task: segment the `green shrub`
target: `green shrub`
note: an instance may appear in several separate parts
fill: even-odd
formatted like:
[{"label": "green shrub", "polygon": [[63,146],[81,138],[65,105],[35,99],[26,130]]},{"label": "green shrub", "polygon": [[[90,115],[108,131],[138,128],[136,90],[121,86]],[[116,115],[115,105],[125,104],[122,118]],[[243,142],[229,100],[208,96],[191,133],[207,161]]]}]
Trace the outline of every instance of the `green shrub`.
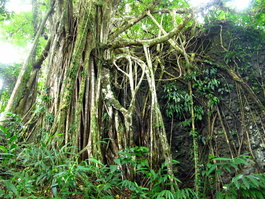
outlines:
[{"label": "green shrub", "polygon": [[[70,198],[74,197],[97,198],[115,198],[123,196],[134,198],[190,198],[190,196],[195,196],[194,192],[190,189],[179,190],[174,182],[180,181],[173,176],[167,175],[167,164],[175,164],[178,162],[166,163],[162,164],[161,168],[156,171],[150,168],[146,156],[149,152],[149,149],[142,147],[136,147],[130,148],[120,151],[120,157],[114,160],[115,164],[109,166],[103,164],[97,160],[92,158],[79,162],[78,157],[69,151],[73,151],[71,146],[65,145],[60,149],[55,149],[41,142],[37,146],[32,143],[24,144],[19,141],[18,129],[21,128],[20,120],[15,116],[12,123],[11,121],[6,127],[0,126],[0,134],[1,138],[0,153],[0,181],[1,183],[0,198]],[[137,183],[135,179],[129,180],[124,178],[124,172],[131,167],[136,175],[140,175],[140,181]]]}]

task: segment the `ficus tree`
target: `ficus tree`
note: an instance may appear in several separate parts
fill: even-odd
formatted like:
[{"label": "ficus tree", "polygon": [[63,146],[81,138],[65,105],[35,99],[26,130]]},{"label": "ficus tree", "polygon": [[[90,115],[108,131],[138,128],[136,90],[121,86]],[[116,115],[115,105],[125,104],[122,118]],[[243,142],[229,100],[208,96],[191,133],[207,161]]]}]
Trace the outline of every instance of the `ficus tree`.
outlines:
[{"label": "ficus tree", "polygon": [[[164,67],[159,60],[159,56],[153,57],[154,49],[159,55],[163,50],[162,44],[168,41],[171,47],[184,56],[188,65],[192,60],[191,56],[187,54],[184,46],[185,40],[181,33],[193,24],[193,12],[185,2],[157,1],[63,1],[49,1],[46,13],[39,25],[35,37],[32,49],[22,68],[13,92],[6,108],[6,112],[13,112],[21,115],[24,119],[25,124],[30,124],[27,129],[23,131],[26,140],[37,140],[42,130],[50,133],[46,142],[51,142],[58,147],[67,142],[76,147],[76,153],[80,154],[82,158],[92,157],[106,163],[111,163],[121,149],[138,145],[143,145],[151,149],[149,160],[154,168],[160,161],[171,161],[171,152],[158,102],[156,91],[158,68]],[[42,32],[48,27],[50,37],[38,58],[32,63]],[[40,71],[42,74],[42,94],[37,101],[37,86]],[[136,117],[146,119],[140,122],[140,129],[135,129],[134,122]],[[132,178],[132,172],[129,167],[126,178]],[[51,120],[44,119],[52,114],[55,119]],[[141,104],[142,110],[136,109],[137,104]],[[44,111],[40,112],[40,106],[45,107]]]},{"label": "ficus tree", "polygon": [[[200,109],[195,104],[194,92],[199,90],[195,77],[196,65],[199,59],[195,51],[191,50],[193,39],[200,33],[196,23],[195,14],[205,8],[216,6],[225,10],[223,2],[219,0],[211,1],[205,7],[193,9],[184,1],[156,0],[144,0],[140,1],[124,0],[106,0],[102,1],[86,0],[49,0],[46,4],[46,11],[40,21],[34,21],[34,38],[33,45],[28,57],[22,67],[12,94],[6,108],[6,113],[11,112],[18,114],[22,117],[25,127],[20,132],[25,141],[37,142],[41,138],[47,146],[59,148],[63,145],[68,144],[75,147],[72,152],[80,155],[80,159],[94,158],[105,164],[112,164],[114,159],[118,157],[120,150],[136,146],[144,146],[150,149],[148,159],[152,168],[156,170],[160,163],[164,161],[170,162],[172,158],[171,149],[162,114],[157,92],[160,88],[162,82],[169,81],[174,82],[185,75],[183,83],[188,93],[185,97],[187,105],[184,109],[189,113],[190,132],[193,142],[193,147],[195,174],[195,189],[199,194],[199,177],[200,169],[198,151],[198,135],[196,121]],[[124,168],[123,179],[135,180],[136,176],[133,167]],[[209,113],[213,108],[217,100],[211,92],[206,95]],[[242,82],[239,76],[235,75],[234,71],[221,68],[237,81]],[[168,56],[175,63],[170,69],[164,58]],[[173,175],[172,165],[168,163],[168,173]],[[218,83],[213,81],[209,87],[212,91]],[[262,105],[256,96],[252,94],[258,105]],[[48,40],[43,40],[44,31],[48,36]],[[175,102],[183,100],[173,95]],[[36,53],[41,48],[42,52]],[[218,44],[222,44],[221,38]],[[37,9],[38,5],[32,6]],[[251,92],[248,87],[244,87]]]}]

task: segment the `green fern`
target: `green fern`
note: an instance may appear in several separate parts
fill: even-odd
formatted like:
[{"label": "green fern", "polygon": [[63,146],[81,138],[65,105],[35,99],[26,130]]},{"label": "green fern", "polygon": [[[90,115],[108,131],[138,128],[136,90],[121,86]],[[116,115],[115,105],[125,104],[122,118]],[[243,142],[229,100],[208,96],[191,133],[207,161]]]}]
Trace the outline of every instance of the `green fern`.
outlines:
[{"label": "green fern", "polygon": [[181,189],[176,191],[174,195],[175,197],[173,198],[178,199],[188,199],[192,198],[194,199],[198,198],[196,194],[193,190],[189,188],[184,188],[186,189]]},{"label": "green fern", "polygon": [[175,198],[172,192],[168,190],[164,190],[162,191],[155,195],[157,196],[154,198],[161,199],[174,199]]},{"label": "green fern", "polygon": [[245,175],[241,174],[237,175],[232,179],[231,183],[224,185],[224,189],[223,192],[217,194],[217,199],[236,198],[240,197],[241,198],[248,198],[250,197],[256,199],[263,199],[265,196],[265,173],[261,174],[259,174]]}]

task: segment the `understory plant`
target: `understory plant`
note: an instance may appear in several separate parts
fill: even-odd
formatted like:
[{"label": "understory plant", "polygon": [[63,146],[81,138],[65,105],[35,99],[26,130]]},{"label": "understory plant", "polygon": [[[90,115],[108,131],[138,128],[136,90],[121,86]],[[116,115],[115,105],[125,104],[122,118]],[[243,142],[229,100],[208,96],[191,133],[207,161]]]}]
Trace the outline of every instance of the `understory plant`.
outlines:
[{"label": "understory plant", "polygon": [[[156,198],[175,199],[204,198],[209,197],[213,192],[213,198],[223,199],[234,198],[264,198],[265,194],[265,174],[253,174],[247,175],[240,173],[241,166],[249,163],[250,159],[246,156],[240,156],[236,158],[228,158],[212,157],[200,175],[205,179],[200,183],[205,185],[199,196],[190,188],[179,188],[180,180],[174,176],[168,175],[168,164],[177,165],[178,161],[165,162],[157,169],[152,168],[148,160],[149,148],[138,146],[124,149],[119,152],[119,157],[115,159],[112,165],[106,165],[94,158],[89,158],[84,161],[80,161],[76,154],[70,151],[74,151],[72,146],[64,145],[60,149],[56,149],[52,144],[48,146],[42,141],[37,145],[21,142],[19,134],[17,133],[22,126],[19,119],[12,114],[13,120],[10,125],[0,126],[0,198],[92,198]],[[225,173],[228,174],[235,173],[236,175],[232,177],[229,183],[223,184],[219,181]],[[133,178],[128,178],[128,171],[133,173]]]},{"label": "understory plant", "polygon": [[[211,162],[206,164],[206,169],[202,172],[202,176],[204,176],[205,182],[204,180],[205,187],[203,192],[203,196],[208,193],[208,197],[213,190],[216,193],[214,198],[219,199],[246,199],[251,198],[256,199],[263,199],[265,196],[265,173],[255,174],[251,174],[247,175],[241,172],[242,166],[247,165],[252,161],[249,156],[242,155],[234,158],[215,157],[211,157]],[[232,174],[235,174],[228,183],[222,183],[221,179],[225,176],[227,177]]]},{"label": "understory plant", "polygon": [[[56,149],[52,144],[48,146],[41,140],[39,144],[27,143],[21,142],[18,132],[20,127],[18,128],[19,121],[10,125],[4,126],[0,126],[0,183],[0,198],[96,198],[173,198],[196,198],[195,192],[191,189],[179,189],[177,185],[179,180],[173,176],[168,175],[167,168],[167,164],[175,164],[178,162],[163,163],[160,168],[156,170],[151,168],[145,156],[149,153],[149,149],[145,147],[134,147],[125,149],[119,152],[119,157],[115,160],[113,165],[106,165],[94,158],[90,158],[80,162],[79,158],[75,154],[69,151],[73,151],[72,146],[64,145],[60,149]],[[131,179],[124,178],[124,173],[130,167],[135,173],[135,178]]]}]

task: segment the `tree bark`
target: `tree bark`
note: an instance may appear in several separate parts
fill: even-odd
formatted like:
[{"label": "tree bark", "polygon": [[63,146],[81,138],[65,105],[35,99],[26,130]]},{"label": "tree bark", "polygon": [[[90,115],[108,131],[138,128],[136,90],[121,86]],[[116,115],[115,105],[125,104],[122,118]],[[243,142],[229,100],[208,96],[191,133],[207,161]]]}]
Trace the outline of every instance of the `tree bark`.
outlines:
[{"label": "tree bark", "polygon": [[[119,0],[91,1],[80,0],[75,2],[68,0],[57,0],[48,11],[37,34],[31,54],[35,49],[44,25],[54,6],[54,12],[50,19],[53,23],[49,24],[51,37],[43,54],[34,64],[35,78],[33,82],[37,82],[38,69],[44,76],[44,84],[39,101],[31,115],[27,114],[28,128],[23,132],[27,140],[38,140],[38,135],[49,147],[60,147],[65,144],[76,147],[72,151],[79,155],[81,159],[94,158],[101,162],[110,164],[119,156],[118,152],[123,149],[137,146],[135,139],[139,133],[135,131],[133,124],[136,111],[136,99],[144,81],[149,85],[146,98],[139,98],[146,107],[140,114],[149,114],[150,119],[143,121],[146,126],[146,132],[141,132],[144,140],[141,144],[151,149],[149,159],[152,167],[157,169],[162,161],[170,162],[172,158],[165,128],[156,93],[155,69],[150,54],[150,46],[167,41],[184,29],[190,20],[191,15],[184,16],[184,21],[167,33],[152,39],[143,39],[135,41],[123,40],[121,35],[132,26],[140,21],[151,13],[160,13],[153,8],[161,1],[156,1],[148,7],[144,13],[139,15],[137,19],[122,25],[115,32],[112,18],[122,13]],[[30,55],[23,67],[18,81],[8,105],[7,111],[13,110],[12,105],[18,94],[18,90],[25,72],[29,67]],[[140,45],[143,49],[144,57],[137,57],[132,54],[134,50],[132,45]],[[134,180],[134,168],[127,167],[124,178]],[[120,49],[123,53],[115,54],[115,48],[132,46],[132,50]],[[168,166],[169,175],[173,175],[172,167]],[[44,139],[41,132],[48,132]],[[43,61],[47,56],[47,62],[42,66]]]}]

